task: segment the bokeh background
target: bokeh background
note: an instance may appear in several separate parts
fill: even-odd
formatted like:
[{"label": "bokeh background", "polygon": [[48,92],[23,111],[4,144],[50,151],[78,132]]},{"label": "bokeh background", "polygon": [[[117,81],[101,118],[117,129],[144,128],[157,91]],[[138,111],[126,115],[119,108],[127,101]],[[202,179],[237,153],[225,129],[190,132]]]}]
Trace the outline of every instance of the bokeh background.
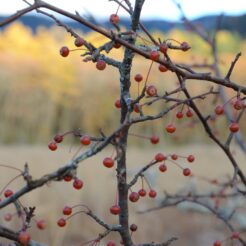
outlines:
[{"label": "bokeh background", "polygon": [[[95,63],[83,62],[82,49],[70,53],[69,57],[64,58],[59,55],[59,49],[65,45],[72,49],[75,48],[73,38],[60,27],[53,25],[46,19],[29,16],[0,30],[0,164],[7,164],[22,168],[26,162],[29,164],[31,172],[35,178],[54,170],[74,157],[79,147],[79,140],[69,135],[55,153],[48,151],[47,144],[55,134],[79,129],[84,133],[97,136],[101,128],[107,135],[119,125],[119,110],[115,108],[114,103],[119,97],[119,76],[116,70],[109,66],[102,72],[95,69]],[[183,155],[193,154],[197,159],[191,168],[196,178],[184,178],[177,167],[170,164],[167,173],[159,174],[157,168],[148,173],[149,179],[158,192],[158,198],[154,201],[148,198],[142,199],[135,205],[130,204],[131,222],[139,225],[139,231],[133,236],[137,243],[155,240],[162,241],[177,235],[180,240],[172,244],[179,246],[203,246],[212,245],[213,240],[222,239],[228,236],[228,232],[223,224],[208,213],[202,214],[176,208],[172,208],[145,214],[136,213],[157,205],[165,190],[172,192],[179,190],[189,190],[193,183],[202,192],[212,188],[197,177],[205,177],[226,179],[226,175],[232,172],[230,165],[223,155],[210,141],[195,117],[177,122],[177,132],[170,136],[165,133],[164,128],[173,118],[176,111],[157,121],[144,123],[133,127],[130,132],[148,137],[156,133],[160,138],[160,143],[154,147],[148,139],[130,137],[128,160],[130,177],[140,167],[150,161],[157,152],[176,153]],[[115,191],[115,170],[106,170],[102,165],[103,158],[112,154],[113,149],[109,147],[97,156],[92,158],[81,165],[77,174],[85,181],[85,187],[80,191],[74,190],[71,184],[62,182],[52,183],[27,195],[21,202],[26,206],[36,206],[36,219],[41,218],[47,220],[47,229],[43,231],[36,230],[34,221],[31,230],[34,239],[56,246],[78,245],[95,237],[103,230],[83,214],[73,217],[64,229],[57,228],[56,221],[60,217],[63,206],[81,203],[88,205],[93,211],[108,222],[116,222],[116,217],[109,215],[109,207],[114,203]],[[163,17],[146,14],[145,23],[151,30],[152,35],[163,40],[170,39],[188,42],[193,48],[188,52],[169,51],[174,62],[191,64],[204,62],[211,63],[212,59],[209,46],[187,29],[176,19],[163,21]],[[220,66],[222,74],[226,74],[231,62],[239,51],[246,54],[246,32],[245,27],[246,9],[245,2],[241,2],[240,14],[236,10],[231,17],[223,16],[224,26],[217,34]],[[176,88],[176,77],[170,72],[160,73],[157,65],[154,65],[150,74],[149,83],[155,85],[160,93]],[[100,35],[89,31],[79,26],[75,26],[77,32],[84,38],[98,47],[108,40]],[[231,79],[246,86],[245,75],[246,60],[244,56],[239,60]],[[146,76],[150,62],[137,55],[133,65],[132,78],[137,72]],[[191,15],[198,26],[204,25],[212,34],[217,16],[208,16],[196,19]],[[228,133],[228,124],[223,117],[212,124],[218,135],[224,139]],[[187,85],[193,95],[207,90],[211,85],[203,82],[193,81]],[[20,225],[19,219],[15,217],[12,222],[5,222],[3,217],[6,212],[15,212],[14,207],[8,207],[0,211],[0,221],[7,226],[18,229]],[[0,183],[2,187],[15,175],[15,171],[1,168],[0,175]],[[212,96],[205,102],[199,102],[200,108],[209,114],[214,108]],[[240,164],[245,162],[245,157],[236,145],[233,145],[234,153]],[[113,49],[109,56],[121,61],[124,49]],[[161,103],[147,110],[150,114],[167,107]],[[137,97],[138,86],[133,80],[131,89],[132,97]],[[106,16],[96,21],[103,26],[109,27]],[[20,179],[11,184],[11,188],[15,190],[23,183]],[[246,136],[246,126],[242,119],[241,128],[243,136]],[[236,96],[233,92],[227,91],[229,97]],[[113,234],[106,239],[119,239]],[[211,11],[202,15],[215,14]],[[138,45],[144,42],[139,39]],[[208,70],[196,69],[202,72]]]}]

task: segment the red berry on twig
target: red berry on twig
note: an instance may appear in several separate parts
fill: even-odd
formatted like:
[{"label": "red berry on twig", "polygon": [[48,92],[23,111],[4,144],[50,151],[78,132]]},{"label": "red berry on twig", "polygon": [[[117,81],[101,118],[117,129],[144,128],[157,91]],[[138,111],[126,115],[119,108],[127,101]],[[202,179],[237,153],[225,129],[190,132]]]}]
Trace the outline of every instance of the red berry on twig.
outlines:
[{"label": "red berry on twig", "polygon": [[64,46],[60,49],[60,54],[62,57],[66,57],[69,55],[69,51],[70,52],[68,47]]}]

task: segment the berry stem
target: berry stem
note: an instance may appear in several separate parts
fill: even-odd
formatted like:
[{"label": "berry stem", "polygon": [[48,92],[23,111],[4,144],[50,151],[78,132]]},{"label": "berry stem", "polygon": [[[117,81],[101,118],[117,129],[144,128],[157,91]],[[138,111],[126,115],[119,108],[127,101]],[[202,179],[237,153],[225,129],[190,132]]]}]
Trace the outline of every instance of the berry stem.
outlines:
[{"label": "berry stem", "polygon": [[22,170],[9,165],[1,164],[0,163],[0,167],[3,167],[11,169],[16,170],[22,173]]},{"label": "berry stem", "polygon": [[4,190],[14,181],[18,178],[22,176],[22,174],[20,174],[18,175],[13,178],[4,186],[0,192],[0,196],[1,196]]},{"label": "berry stem", "polygon": [[144,86],[145,88],[150,74],[151,68],[152,70],[153,62],[155,61],[151,61],[150,67],[149,67],[146,78]]}]

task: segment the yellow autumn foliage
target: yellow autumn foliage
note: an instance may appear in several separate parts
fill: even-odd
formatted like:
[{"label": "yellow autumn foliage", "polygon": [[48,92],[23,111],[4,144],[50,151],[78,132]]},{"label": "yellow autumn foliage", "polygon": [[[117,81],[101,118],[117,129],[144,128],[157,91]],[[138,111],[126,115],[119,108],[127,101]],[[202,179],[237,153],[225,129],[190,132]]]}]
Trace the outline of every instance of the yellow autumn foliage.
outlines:
[{"label": "yellow autumn foliage", "polygon": [[[60,57],[59,51],[62,46],[67,46],[71,49],[76,49],[73,43],[74,39],[60,27],[53,27],[49,29],[40,27],[34,35],[30,29],[17,22],[0,31],[0,113],[1,117],[0,128],[0,142],[29,142],[48,141],[58,130],[63,132],[77,129],[94,134],[98,134],[100,128],[108,134],[112,128],[117,126],[120,117],[119,112],[114,106],[114,102],[119,96],[119,76],[115,68],[109,66],[102,72],[95,69],[95,64],[91,62],[83,62],[83,56],[84,50],[78,50],[71,52],[67,58]],[[206,56],[209,62],[211,58],[208,47],[198,36],[182,31],[174,30],[169,33],[152,33],[156,38],[167,39],[174,39],[179,42],[186,41],[192,46],[192,50],[188,52],[170,51],[170,55],[174,62],[189,63],[202,62]],[[225,73],[239,48],[246,52],[246,43],[237,36],[227,32],[220,32],[218,36],[218,42],[221,55],[221,70]],[[176,87],[176,77],[170,72],[163,74],[158,71],[158,65],[154,64],[150,73],[149,84],[153,84],[159,89],[165,91]],[[137,73],[141,73],[146,76],[150,65],[150,61],[137,55],[133,65],[132,77]],[[156,126],[163,127],[163,123],[169,121],[170,116],[152,125],[142,124],[134,130],[151,135],[156,132]],[[93,32],[80,35],[97,47],[108,40],[99,34]],[[232,78],[240,82],[245,83],[244,75],[245,59],[240,59]],[[122,48],[112,50],[108,56],[120,61],[122,59],[124,50]],[[137,97],[137,83],[132,81],[131,93],[133,97]],[[188,86],[193,90],[203,90],[202,82]],[[161,103],[156,109],[148,111],[153,113],[162,108]],[[144,43],[145,36],[141,34],[144,39],[139,39],[137,43]]]}]

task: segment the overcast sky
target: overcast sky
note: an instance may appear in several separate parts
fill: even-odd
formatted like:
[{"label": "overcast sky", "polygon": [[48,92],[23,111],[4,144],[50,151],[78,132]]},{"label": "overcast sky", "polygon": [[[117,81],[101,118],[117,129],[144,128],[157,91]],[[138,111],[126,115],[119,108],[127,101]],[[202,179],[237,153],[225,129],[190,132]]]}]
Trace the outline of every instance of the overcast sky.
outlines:
[{"label": "overcast sky", "polygon": [[[246,13],[246,0],[178,0],[182,5],[185,12],[188,17],[193,18],[198,16],[217,13],[221,13],[221,12],[234,15],[239,14]],[[62,8],[72,12],[76,10],[82,14],[87,11],[91,13],[97,17],[108,17],[112,13],[116,11],[117,7],[116,3],[105,0],[47,0],[45,1]],[[179,12],[171,0],[145,0],[145,3],[142,14],[142,17],[147,18],[161,18],[166,19],[175,20],[179,19]],[[17,10],[27,6],[22,0],[0,0],[1,4],[0,10],[0,14],[8,14],[13,13]],[[119,13],[120,16],[128,16],[122,8]],[[135,0],[129,0],[133,3]]]}]

